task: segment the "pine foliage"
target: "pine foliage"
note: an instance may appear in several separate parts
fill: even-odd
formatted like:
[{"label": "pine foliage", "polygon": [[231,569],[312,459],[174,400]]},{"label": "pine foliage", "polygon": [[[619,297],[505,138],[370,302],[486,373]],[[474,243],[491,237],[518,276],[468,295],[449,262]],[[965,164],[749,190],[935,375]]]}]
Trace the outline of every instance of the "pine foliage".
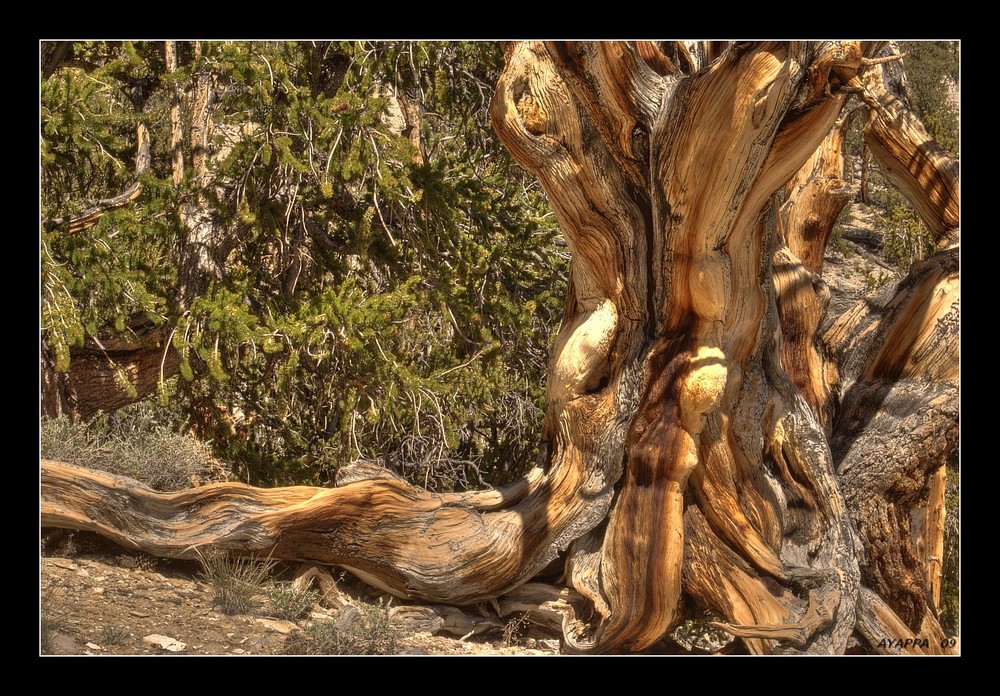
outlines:
[{"label": "pine foliage", "polygon": [[[181,409],[221,455],[259,484],[327,482],[341,465],[359,458],[379,461],[437,490],[510,480],[532,462],[541,415],[547,343],[560,316],[567,259],[542,192],[510,159],[488,127],[488,104],[503,59],[494,44],[441,42],[227,42],[178,44],[179,68],[169,71],[161,42],[80,42],[72,45],[72,60],[42,81],[42,336],[61,371],[72,370],[72,351],[93,339],[129,339],[137,318],[168,329],[181,358],[179,375],[160,384],[159,398]],[[92,226],[71,234],[65,220],[103,199],[118,195],[136,179],[137,126],[141,121],[150,131],[151,166],[138,177],[144,187],[139,199],[108,211]],[[212,91],[207,184],[193,173],[198,85],[208,83]],[[171,177],[171,95],[180,94],[184,177],[176,186]],[[195,231],[191,220],[204,220],[210,235]]]}]

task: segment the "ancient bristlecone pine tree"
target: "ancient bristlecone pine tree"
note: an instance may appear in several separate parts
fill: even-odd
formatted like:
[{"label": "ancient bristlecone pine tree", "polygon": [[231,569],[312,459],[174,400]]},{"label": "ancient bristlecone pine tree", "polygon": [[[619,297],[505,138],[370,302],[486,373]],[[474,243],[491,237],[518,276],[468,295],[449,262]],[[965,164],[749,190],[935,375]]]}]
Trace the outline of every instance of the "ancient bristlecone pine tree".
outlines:
[{"label": "ancient bristlecone pine tree", "polygon": [[[362,478],[330,489],[303,487],[261,489],[230,483],[159,495],[125,480],[52,462],[42,463],[42,525],[94,530],[128,546],[163,555],[190,556],[205,545],[340,566],[401,598],[463,606],[495,598],[501,611],[534,607],[536,617],[557,615],[569,651],[637,651],[656,643],[681,620],[684,596],[717,612],[751,652],[843,653],[853,636],[872,650],[905,649],[916,652],[939,652],[943,635],[910,534],[911,513],[926,503],[931,480],[957,451],[958,178],[956,161],[937,148],[882,78],[896,63],[879,60],[883,42],[710,43],[706,42],[524,43],[504,45],[506,64],[493,100],[492,121],[506,147],[545,187],[573,256],[564,319],[552,354],[544,432],[545,461],[519,482],[500,490],[435,495],[391,477]],[[823,251],[833,220],[846,201],[840,153],[845,107],[861,104],[868,145],[938,237],[940,251],[878,297],[860,305],[819,335],[828,293],[821,279]]]}]

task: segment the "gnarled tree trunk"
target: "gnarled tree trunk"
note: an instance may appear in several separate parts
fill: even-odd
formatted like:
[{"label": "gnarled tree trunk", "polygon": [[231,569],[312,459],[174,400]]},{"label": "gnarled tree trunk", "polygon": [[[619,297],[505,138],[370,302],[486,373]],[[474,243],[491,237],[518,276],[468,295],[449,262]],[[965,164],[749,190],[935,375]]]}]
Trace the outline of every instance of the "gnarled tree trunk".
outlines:
[{"label": "gnarled tree trunk", "polygon": [[[47,461],[42,464],[42,524],[94,530],[132,547],[163,555],[190,556],[205,545],[343,566],[370,583],[404,598],[463,605],[512,593],[511,607],[560,598],[565,646],[576,651],[637,651],[653,645],[679,622],[684,594],[726,618],[722,625],[755,652],[843,653],[856,629],[878,650],[896,650],[895,640],[944,635],[909,586],[921,569],[914,554],[897,550],[898,563],[868,530],[897,529],[922,491],[886,503],[905,477],[916,489],[934,468],[926,458],[954,454],[957,400],[949,387],[957,369],[954,335],[934,331],[958,304],[940,296],[940,288],[957,291],[957,256],[942,255],[896,288],[884,308],[861,311],[817,337],[825,311],[819,274],[825,235],[808,227],[831,223],[843,198],[840,186],[820,186],[803,217],[794,212],[796,191],[805,190],[823,157],[806,164],[836,126],[849,94],[876,65],[865,60],[882,46],[863,42],[769,43],[524,43],[505,45],[506,64],[492,105],[493,126],[518,161],[537,176],[548,193],[573,256],[565,316],[552,355],[545,426],[547,462],[510,487],[494,491],[436,495],[359,468],[357,480],[329,489],[298,487],[263,490],[229,482],[167,495],[140,489],[132,482]],[[877,411],[897,402],[901,409],[916,405],[940,419],[901,443],[878,429],[908,426],[914,414]],[[890,470],[854,452],[867,438],[879,446]],[[529,580],[539,575],[571,589],[555,595]],[[801,184],[788,185],[783,209],[775,195],[801,170]],[[891,574],[900,566],[910,575],[900,584]]]}]

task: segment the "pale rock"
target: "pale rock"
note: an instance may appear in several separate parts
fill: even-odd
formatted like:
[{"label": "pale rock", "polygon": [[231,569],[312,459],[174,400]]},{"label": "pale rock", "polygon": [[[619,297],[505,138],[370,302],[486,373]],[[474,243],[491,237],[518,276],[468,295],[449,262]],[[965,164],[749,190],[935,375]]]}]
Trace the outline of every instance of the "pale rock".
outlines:
[{"label": "pale rock", "polygon": [[185,643],[179,641],[174,638],[157,634],[151,634],[142,638],[143,642],[158,646],[166,650],[173,652],[183,651],[186,647]]},{"label": "pale rock", "polygon": [[57,557],[55,558],[47,559],[50,564],[64,569],[73,570],[79,569],[78,564],[68,559]]},{"label": "pale rock", "polygon": [[269,629],[286,635],[295,631],[302,630],[295,623],[285,620],[279,620],[264,618],[257,618],[256,622],[264,626]]}]

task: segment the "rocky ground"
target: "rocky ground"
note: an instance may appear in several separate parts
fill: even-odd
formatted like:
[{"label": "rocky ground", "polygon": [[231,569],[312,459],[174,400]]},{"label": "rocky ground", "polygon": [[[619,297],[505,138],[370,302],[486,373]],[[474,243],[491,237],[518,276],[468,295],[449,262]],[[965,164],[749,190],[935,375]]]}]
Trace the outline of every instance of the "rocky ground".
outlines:
[{"label": "rocky ground", "polygon": [[[336,611],[318,601],[299,618],[292,620],[276,616],[265,597],[247,613],[230,614],[223,611],[215,588],[197,561],[170,561],[127,551],[92,534],[55,534],[44,537],[40,569],[41,624],[40,653],[50,655],[270,655],[327,653],[332,646],[314,626],[330,625]],[[551,655],[559,652],[559,641],[551,637],[534,637],[517,621],[505,623],[478,636],[432,635],[389,627],[390,632],[345,644],[346,652],[405,655]],[[342,589],[358,606],[380,611],[377,598],[369,596],[348,577],[337,579]],[[275,580],[291,576],[295,568],[278,566],[273,571]]]},{"label": "rocky ground", "polygon": [[[225,611],[217,580],[208,576],[202,562],[161,559],[122,548],[94,534],[43,529],[40,565],[40,654],[46,655],[100,656],[169,655],[270,655],[552,656],[561,654],[559,637],[527,622],[521,615],[501,619],[488,605],[449,611],[443,630],[423,631],[414,628],[414,615],[420,605],[405,613],[401,601],[374,594],[372,589],[343,573],[332,579],[337,586],[292,620],[277,613],[273,602],[263,593],[253,607],[236,613]],[[687,622],[644,654],[651,655],[742,653],[742,645],[730,635],[709,626],[707,618]],[[276,564],[268,572],[268,586],[279,585],[287,589],[302,566]],[[330,629],[353,612],[362,616],[336,635]],[[323,588],[316,582],[311,586],[319,594]]]},{"label": "rocky ground", "polygon": [[822,271],[823,280],[831,290],[831,299],[827,314],[827,320],[832,320],[871,291],[901,277],[900,270],[884,262],[877,254],[880,238],[876,231],[876,224],[873,214],[867,206],[855,203],[851,204],[837,229],[840,234],[828,244]]}]

